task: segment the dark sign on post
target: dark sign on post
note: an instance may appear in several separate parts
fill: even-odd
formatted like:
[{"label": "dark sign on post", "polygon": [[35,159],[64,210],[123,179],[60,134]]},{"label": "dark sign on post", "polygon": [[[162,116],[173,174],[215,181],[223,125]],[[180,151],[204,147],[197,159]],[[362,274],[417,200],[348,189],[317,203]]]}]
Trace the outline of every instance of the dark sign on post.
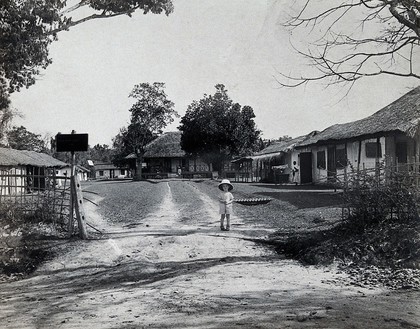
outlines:
[{"label": "dark sign on post", "polygon": [[88,149],[88,134],[57,134],[56,137],[56,151],[59,152],[80,152],[87,151]]}]

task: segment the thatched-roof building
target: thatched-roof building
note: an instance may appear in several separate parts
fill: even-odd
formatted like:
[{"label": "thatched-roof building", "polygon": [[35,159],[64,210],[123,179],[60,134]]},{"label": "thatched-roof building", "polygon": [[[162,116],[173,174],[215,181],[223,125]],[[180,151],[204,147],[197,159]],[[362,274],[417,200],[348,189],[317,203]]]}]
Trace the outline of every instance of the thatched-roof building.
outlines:
[{"label": "thatched-roof building", "polygon": [[0,167],[16,167],[23,166],[46,167],[61,167],[66,165],[66,163],[56,159],[49,155],[48,154],[25,150],[18,150],[6,148],[0,148]]},{"label": "thatched-roof building", "polygon": [[186,156],[185,152],[181,147],[181,132],[176,131],[174,132],[167,132],[163,134],[150,143],[145,147],[145,151],[144,158],[181,158]]},{"label": "thatched-roof building", "polygon": [[47,154],[24,150],[18,150],[6,148],[0,148],[0,195],[21,194],[34,189],[44,189],[46,185],[46,177],[50,174],[54,174],[56,170],[66,166],[67,164]]},{"label": "thatched-roof building", "polygon": [[181,147],[181,131],[173,131],[164,133],[146,146],[145,153],[143,158],[146,165],[143,171],[146,178],[155,176],[168,177],[194,177],[211,175],[212,167],[198,158],[190,157],[186,153]]},{"label": "thatched-roof building", "polygon": [[420,87],[417,87],[382,109],[368,117],[352,122],[334,125],[304,141],[298,145],[295,159],[299,161],[301,169],[301,174],[306,173],[311,176],[310,181],[321,181],[342,174],[344,170],[357,169],[378,168],[381,163],[389,167],[395,166],[401,169],[408,168],[408,164],[418,162],[420,150]]}]

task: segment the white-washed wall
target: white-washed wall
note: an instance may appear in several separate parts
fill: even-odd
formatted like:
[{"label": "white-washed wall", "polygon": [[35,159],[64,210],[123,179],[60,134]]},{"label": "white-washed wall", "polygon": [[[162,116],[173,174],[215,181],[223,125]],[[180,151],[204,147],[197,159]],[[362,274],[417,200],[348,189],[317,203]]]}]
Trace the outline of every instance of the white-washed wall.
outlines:
[{"label": "white-washed wall", "polygon": [[[299,154],[305,152],[312,152],[312,176],[314,182],[321,182],[326,180],[328,176],[328,145],[321,146],[310,146],[293,151],[291,162],[296,161],[300,167]],[[352,167],[357,170],[359,151],[359,141],[355,141],[339,144],[333,144],[337,147],[343,147],[345,144],[348,163],[346,169],[348,173]],[[366,155],[366,143],[376,143],[377,138],[362,140],[361,145],[361,150],[360,169],[364,169],[375,168],[376,162],[376,158],[368,158]],[[325,160],[326,168],[317,168],[317,154],[322,151],[325,151]],[[385,159],[385,138],[381,136],[380,140],[382,156],[379,158],[379,162]],[[343,168],[336,168],[337,175],[344,175],[345,169]]]},{"label": "white-washed wall", "polygon": [[0,168],[0,195],[15,195],[25,193],[27,184],[24,175],[26,175],[26,167],[20,167],[10,168],[4,167],[6,168]]}]

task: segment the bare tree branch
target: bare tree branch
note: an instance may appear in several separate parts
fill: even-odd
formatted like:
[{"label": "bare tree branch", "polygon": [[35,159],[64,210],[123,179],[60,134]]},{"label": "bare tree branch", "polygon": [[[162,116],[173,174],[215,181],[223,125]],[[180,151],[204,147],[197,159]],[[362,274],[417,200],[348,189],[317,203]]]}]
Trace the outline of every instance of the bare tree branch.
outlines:
[{"label": "bare tree branch", "polygon": [[[354,82],[363,77],[377,76],[382,74],[420,79],[419,66],[415,66],[414,58],[420,54],[420,1],[416,0],[343,0],[340,4],[320,9],[316,6],[322,6],[318,3],[314,4],[308,0],[284,26],[291,31],[311,28],[308,38],[315,37],[311,42],[307,50],[303,50],[292,44],[293,48],[314,67],[318,70],[318,74],[305,76],[280,73],[281,79],[276,79],[281,86],[295,87],[311,82],[325,80],[330,84]],[[348,18],[361,17],[360,23],[355,22],[353,28],[348,26]],[[376,29],[376,34],[372,36],[372,31]],[[318,33],[322,36],[312,35]],[[382,29],[377,28],[382,25]],[[318,12],[313,14],[314,10]]]}]

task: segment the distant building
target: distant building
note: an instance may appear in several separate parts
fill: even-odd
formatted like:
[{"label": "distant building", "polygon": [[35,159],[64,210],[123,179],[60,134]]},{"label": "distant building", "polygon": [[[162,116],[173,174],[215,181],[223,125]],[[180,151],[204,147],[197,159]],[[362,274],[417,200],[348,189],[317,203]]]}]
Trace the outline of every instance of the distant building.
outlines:
[{"label": "distant building", "polygon": [[95,175],[95,179],[107,179],[126,178],[131,177],[131,173],[129,168],[127,167],[121,167],[123,168],[117,167],[111,163],[105,163],[95,162],[94,167]]},{"label": "distant building", "polygon": [[234,170],[227,174],[228,178],[235,181],[256,182],[279,183],[287,183],[291,181],[292,153],[299,144],[315,135],[318,132],[314,131],[307,135],[301,136],[285,141],[274,142],[262,150],[250,156],[243,157],[233,160]]},{"label": "distant building", "polygon": [[[87,181],[90,177],[90,170],[84,167],[79,165],[75,165],[75,172],[80,182],[81,181]],[[71,175],[71,167],[70,165],[66,165],[66,166],[56,170],[56,174],[62,176],[70,177]]]},{"label": "distant building", "polygon": [[[143,163],[142,173],[144,178],[167,177],[186,177],[190,178],[207,176],[211,177],[212,165],[207,164],[199,158],[191,157],[187,155],[185,151],[181,149],[181,132],[178,131],[164,133],[146,146],[143,158],[144,164]],[[134,162],[136,158],[136,154],[131,154],[125,158]]]}]

